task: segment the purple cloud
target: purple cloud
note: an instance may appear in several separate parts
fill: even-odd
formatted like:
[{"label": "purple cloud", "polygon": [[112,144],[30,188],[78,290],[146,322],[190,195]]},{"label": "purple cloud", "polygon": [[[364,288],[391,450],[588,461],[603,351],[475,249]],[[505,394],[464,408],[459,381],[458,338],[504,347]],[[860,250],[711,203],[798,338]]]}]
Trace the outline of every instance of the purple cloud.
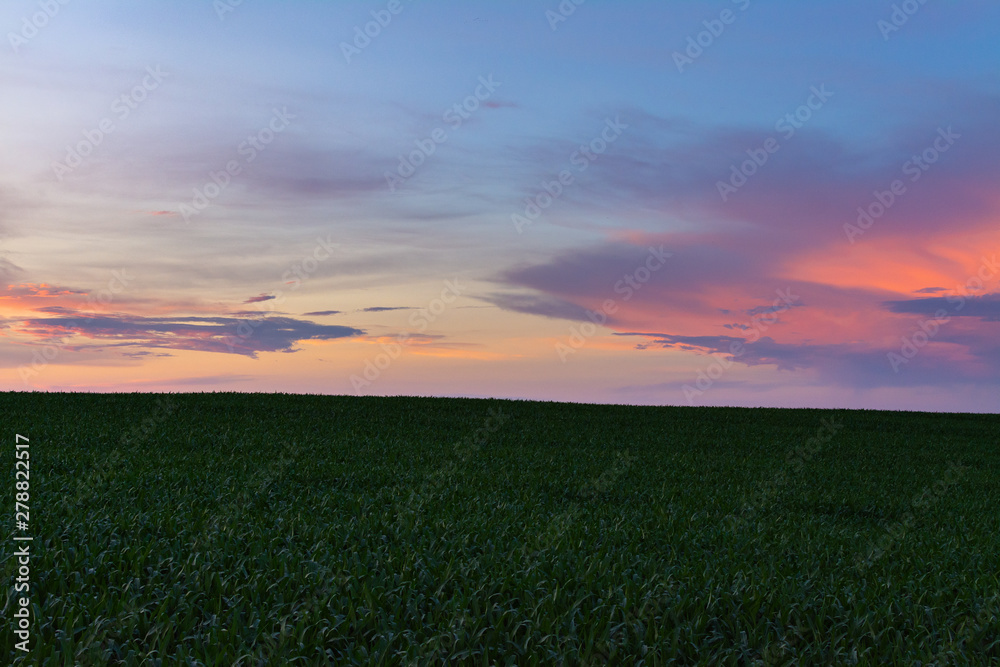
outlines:
[{"label": "purple cloud", "polygon": [[883,304],[886,309],[893,313],[935,316],[942,311],[949,317],[973,317],[980,318],[986,321],[1000,321],[1000,292],[978,296],[966,296],[956,295],[945,297],[934,297],[906,300],[887,301]]},{"label": "purple cloud", "polygon": [[246,320],[227,317],[191,317],[157,318],[123,315],[97,316],[79,313],[75,316],[31,319],[18,322],[22,331],[41,339],[57,340],[76,334],[102,343],[85,347],[93,349],[112,347],[143,348],[162,348],[236,354],[257,358],[258,352],[297,352],[296,343],[305,340],[328,340],[360,336],[365,332],[351,327],[326,325],[285,317],[266,317],[253,320]]},{"label": "purple cloud", "polygon": [[266,301],[276,299],[277,297],[273,295],[262,294],[256,297],[252,297],[243,302],[246,304],[263,302]]},{"label": "purple cloud", "polygon": [[493,293],[479,298],[500,308],[511,311],[557,319],[563,319],[577,321],[585,321],[587,309],[568,301],[546,295],[506,293]]}]

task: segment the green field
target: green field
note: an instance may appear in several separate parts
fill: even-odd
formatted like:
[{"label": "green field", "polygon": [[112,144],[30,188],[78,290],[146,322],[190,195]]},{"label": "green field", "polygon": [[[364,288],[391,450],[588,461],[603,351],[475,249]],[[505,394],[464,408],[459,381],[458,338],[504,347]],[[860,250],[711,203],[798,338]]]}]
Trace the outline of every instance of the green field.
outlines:
[{"label": "green field", "polygon": [[[304,396],[254,394],[0,394],[8,524],[2,568],[8,584],[0,643],[13,665],[359,665],[438,664],[595,665],[1000,664],[1000,416],[848,411],[600,406],[495,400]],[[30,438],[31,652],[15,650],[16,565],[14,517],[16,433]]]}]

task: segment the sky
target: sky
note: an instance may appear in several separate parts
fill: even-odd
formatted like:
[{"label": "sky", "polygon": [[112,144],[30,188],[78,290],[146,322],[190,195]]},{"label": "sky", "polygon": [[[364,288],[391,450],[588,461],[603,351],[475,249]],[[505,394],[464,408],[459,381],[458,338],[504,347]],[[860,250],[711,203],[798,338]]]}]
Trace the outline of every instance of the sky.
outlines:
[{"label": "sky", "polygon": [[650,2],[621,0],[297,2],[256,0],[6,1],[0,9],[0,354],[0,391],[230,391],[326,394],[467,396],[649,405],[716,405],[997,412],[1000,404],[1000,4],[985,1],[905,0]]}]

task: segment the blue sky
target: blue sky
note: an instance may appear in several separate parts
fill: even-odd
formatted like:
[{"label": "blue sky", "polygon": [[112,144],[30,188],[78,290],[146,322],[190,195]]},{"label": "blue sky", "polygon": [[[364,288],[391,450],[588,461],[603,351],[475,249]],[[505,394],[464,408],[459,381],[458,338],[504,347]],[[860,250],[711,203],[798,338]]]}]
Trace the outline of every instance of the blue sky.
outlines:
[{"label": "blue sky", "polygon": [[[605,402],[853,407],[995,411],[1000,354],[992,257],[1000,248],[997,220],[998,7],[984,2],[582,2],[271,2],[247,0],[237,6],[204,2],[7,2],[1,10],[0,82],[8,102],[0,112],[0,269],[6,282],[0,358],[10,389],[121,391],[198,388],[305,392],[500,396]],[[848,227],[899,179],[902,194],[861,234]],[[433,146],[414,172],[391,188],[387,178],[420,146]],[[345,46],[380,15],[386,24],[345,58]],[[926,150],[936,159],[911,182],[904,164]],[[781,289],[798,298],[762,321]],[[780,120],[799,113],[793,135],[778,130]],[[671,257],[650,271],[654,250]],[[898,361],[917,330],[919,347]],[[630,275],[639,288],[615,290]]]}]

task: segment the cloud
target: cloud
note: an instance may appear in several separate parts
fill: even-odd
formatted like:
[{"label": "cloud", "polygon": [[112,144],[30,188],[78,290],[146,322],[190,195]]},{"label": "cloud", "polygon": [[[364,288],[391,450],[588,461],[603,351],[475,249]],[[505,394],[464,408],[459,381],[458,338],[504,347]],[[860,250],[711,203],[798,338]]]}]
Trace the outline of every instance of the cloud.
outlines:
[{"label": "cloud", "polygon": [[505,310],[529,314],[538,315],[549,318],[579,321],[585,321],[587,309],[568,301],[553,296],[518,293],[493,293],[478,298]]},{"label": "cloud", "polygon": [[0,257],[0,280],[7,282],[11,281],[17,276],[23,274],[23,269],[9,260],[5,258]]},{"label": "cloud", "polygon": [[[784,287],[787,283],[767,279],[768,265],[758,254],[740,251],[738,242],[677,234],[665,239],[672,254],[654,271],[647,271],[647,262],[660,252],[660,243],[639,244],[613,240],[597,245],[566,250],[555,254],[547,261],[529,265],[519,265],[501,273],[496,280],[511,286],[538,292],[536,299],[495,295],[488,300],[501,307],[517,311],[570,319],[584,319],[588,310],[598,310],[607,299],[614,300],[618,306],[633,313],[645,309],[704,319],[717,317],[721,304],[717,300],[719,294],[725,292],[735,297],[743,296],[755,305],[772,305],[775,286]],[[636,283],[637,270],[647,281],[640,284]],[[622,315],[619,311],[609,322],[622,321]]]},{"label": "cloud", "polygon": [[[765,335],[754,341],[726,336],[683,336],[664,333],[623,332],[615,335],[645,337],[657,347],[693,351],[706,355],[720,355],[727,360],[750,367],[771,365],[780,371],[811,371],[820,375],[825,383],[846,387],[863,388],[957,385],[975,381],[996,385],[1000,362],[1000,346],[990,341],[976,347],[974,364],[961,363],[955,354],[955,339],[940,335],[936,340],[938,347],[926,347],[898,372],[893,371],[888,358],[889,353],[900,354],[899,345],[882,347],[859,343],[814,344],[802,342],[781,343]],[[735,342],[743,345],[734,355],[732,346]]]},{"label": "cloud", "polygon": [[239,127],[221,125],[161,127],[136,136],[150,150],[138,153],[124,145],[109,144],[83,169],[76,170],[64,178],[62,187],[90,191],[110,192],[109,182],[116,188],[126,187],[138,196],[190,204],[193,189],[210,181],[210,173],[223,169],[228,162],[236,160],[243,168],[215,204],[246,208],[266,202],[343,199],[381,191],[385,188],[385,157],[369,146],[357,148],[311,141],[295,134],[295,124],[279,136],[248,164],[238,149],[248,134],[256,134],[269,119],[268,114],[251,123],[245,122]]},{"label": "cloud", "polygon": [[79,313],[80,311],[75,309],[62,306],[48,306],[48,307],[35,308],[35,312],[50,314],[64,314],[71,315]]},{"label": "cloud", "polygon": [[[843,225],[857,220],[857,207],[869,205],[876,189],[884,190],[896,179],[904,180],[907,191],[863,238],[894,237],[925,239],[934,235],[978,228],[995,219],[997,204],[993,185],[1000,176],[1000,164],[994,159],[1000,148],[1000,133],[994,120],[1000,112],[1000,97],[967,92],[952,95],[945,109],[927,111],[882,137],[878,143],[846,134],[834,135],[819,124],[811,125],[786,138],[772,126],[713,126],[684,119],[659,117],[637,110],[622,110],[621,120],[630,126],[607,152],[589,166],[561,196],[558,206],[562,218],[586,217],[599,219],[604,230],[620,230],[641,215],[651,228],[698,228],[702,234],[721,234],[732,239],[741,238],[743,254],[762,254],[763,258],[786,256],[795,250],[847,243]],[[542,141],[524,149],[522,159],[535,166],[519,182],[519,196],[536,196],[540,179],[550,180],[567,161],[573,148],[565,142]],[[759,148],[768,137],[778,137],[781,148],[724,202],[717,185],[730,179],[733,167],[749,160],[746,151]],[[917,182],[901,172],[903,164],[934,143],[940,127],[951,125],[962,136]],[[542,224],[556,219],[555,207],[538,221]],[[637,215],[622,215],[625,209]]]},{"label": "cloud", "polygon": [[[623,290],[620,284],[644,265],[651,256],[650,248],[631,243],[611,241],[598,245],[561,251],[553,255],[548,261],[538,264],[517,266],[502,273],[498,278],[498,282],[554,293],[566,298],[573,296],[597,298],[615,298],[615,289]],[[677,258],[672,256],[656,271],[657,278],[665,271],[669,271]],[[746,265],[735,254],[727,259],[734,270]],[[685,271],[675,267],[674,274],[682,275]],[[624,292],[618,291],[618,297]]]},{"label": "cloud", "polygon": [[268,315],[287,314],[281,311],[271,310],[266,311],[258,310],[239,310],[226,314],[244,317],[252,317],[257,318]]},{"label": "cloud", "polygon": [[47,298],[74,295],[84,295],[89,293],[87,291],[56,287],[44,283],[40,284],[27,283],[18,285],[8,285],[6,293],[0,296],[0,298],[5,297],[18,297]]},{"label": "cloud", "polygon": [[358,312],[383,312],[399,310],[403,310],[414,309],[411,307],[369,307],[362,309]]},{"label": "cloud", "polygon": [[276,299],[277,297],[273,295],[261,294],[261,295],[250,298],[243,302],[243,303],[247,304],[252,303],[257,303],[266,301]]},{"label": "cloud", "polygon": [[[511,266],[497,275],[496,282],[520,291],[489,295],[483,299],[508,310],[574,320],[612,298],[619,307],[605,324],[618,332],[668,331],[652,339],[653,346],[706,354],[728,354],[731,343],[748,338],[738,363],[796,372],[813,382],[871,387],[970,382],[996,383],[987,369],[998,369],[1000,358],[987,322],[1000,321],[1000,306],[995,295],[968,297],[961,311],[947,301],[942,286],[969,276],[969,265],[985,245],[996,241],[995,223],[1000,207],[993,184],[1000,176],[1000,134],[994,119],[1000,111],[1000,98],[966,93],[947,98],[944,109],[913,118],[872,142],[847,134],[835,135],[820,124],[780,140],[780,150],[724,202],[716,186],[776,129],[772,127],[713,127],[680,119],[659,118],[636,110],[621,113],[629,129],[565,191],[556,207],[539,219],[561,225],[580,217],[578,226],[603,233],[602,241],[553,253],[545,260]],[[912,334],[914,324],[893,314],[932,315],[941,308],[964,319],[946,326],[900,373],[893,372],[886,355],[899,352],[902,338]],[[907,191],[855,245],[850,244],[843,227],[857,218],[856,208],[872,201],[873,191],[887,189],[895,179],[905,180]],[[568,157],[564,142],[539,142],[525,154],[539,170],[525,176],[525,194],[537,193],[539,179],[551,179]],[[902,165],[934,142],[940,128],[952,124],[961,137],[917,182],[902,173]],[[649,247],[663,244],[673,255],[638,290],[626,290],[621,280],[642,265]],[[775,290],[790,290],[801,298],[788,305],[774,302]],[[757,322],[768,322],[767,335],[757,338],[751,333]],[[981,242],[973,251],[969,238]]]},{"label": "cloud", "polygon": [[257,358],[258,352],[297,352],[296,343],[305,340],[328,340],[361,336],[365,332],[351,327],[326,325],[285,317],[268,317],[255,320],[246,320],[227,317],[146,317],[123,315],[100,316],[78,313],[72,316],[19,320],[11,324],[17,332],[42,340],[63,340],[75,335],[97,342],[97,345],[77,345],[76,349],[131,348],[161,348],[235,354]]},{"label": "cloud", "polygon": [[304,316],[310,316],[314,317],[329,316],[340,314],[343,311],[331,310],[326,311],[316,311],[305,313]]},{"label": "cloud", "polygon": [[105,384],[94,383],[50,386],[49,391],[68,391],[95,390],[120,392],[124,387],[135,391],[150,390],[163,392],[163,388],[183,386],[209,386],[260,380],[255,376],[240,374],[218,374],[206,376],[157,379],[149,380],[121,381]]},{"label": "cloud", "polygon": [[723,353],[729,355],[732,344],[746,344],[745,339],[727,336],[687,336],[662,333],[617,332],[613,335],[622,336],[639,336],[648,338],[657,343],[662,347],[680,349],[690,351],[699,351],[711,354]]},{"label": "cloud", "polygon": [[800,307],[806,304],[798,303],[793,303],[791,304],[787,304],[755,307],[746,311],[746,313],[750,316],[783,312],[791,307]]},{"label": "cloud", "polygon": [[254,376],[237,374],[221,374],[217,375],[193,377],[187,378],[176,378],[152,381],[147,384],[162,385],[200,386],[221,384],[231,382],[245,382],[258,379]]},{"label": "cloud", "polygon": [[1000,321],[1000,293],[993,293],[977,296],[962,296],[956,295],[945,297],[934,297],[906,300],[887,301],[882,305],[892,313],[934,316],[942,311],[949,317],[973,317],[993,322]]}]

